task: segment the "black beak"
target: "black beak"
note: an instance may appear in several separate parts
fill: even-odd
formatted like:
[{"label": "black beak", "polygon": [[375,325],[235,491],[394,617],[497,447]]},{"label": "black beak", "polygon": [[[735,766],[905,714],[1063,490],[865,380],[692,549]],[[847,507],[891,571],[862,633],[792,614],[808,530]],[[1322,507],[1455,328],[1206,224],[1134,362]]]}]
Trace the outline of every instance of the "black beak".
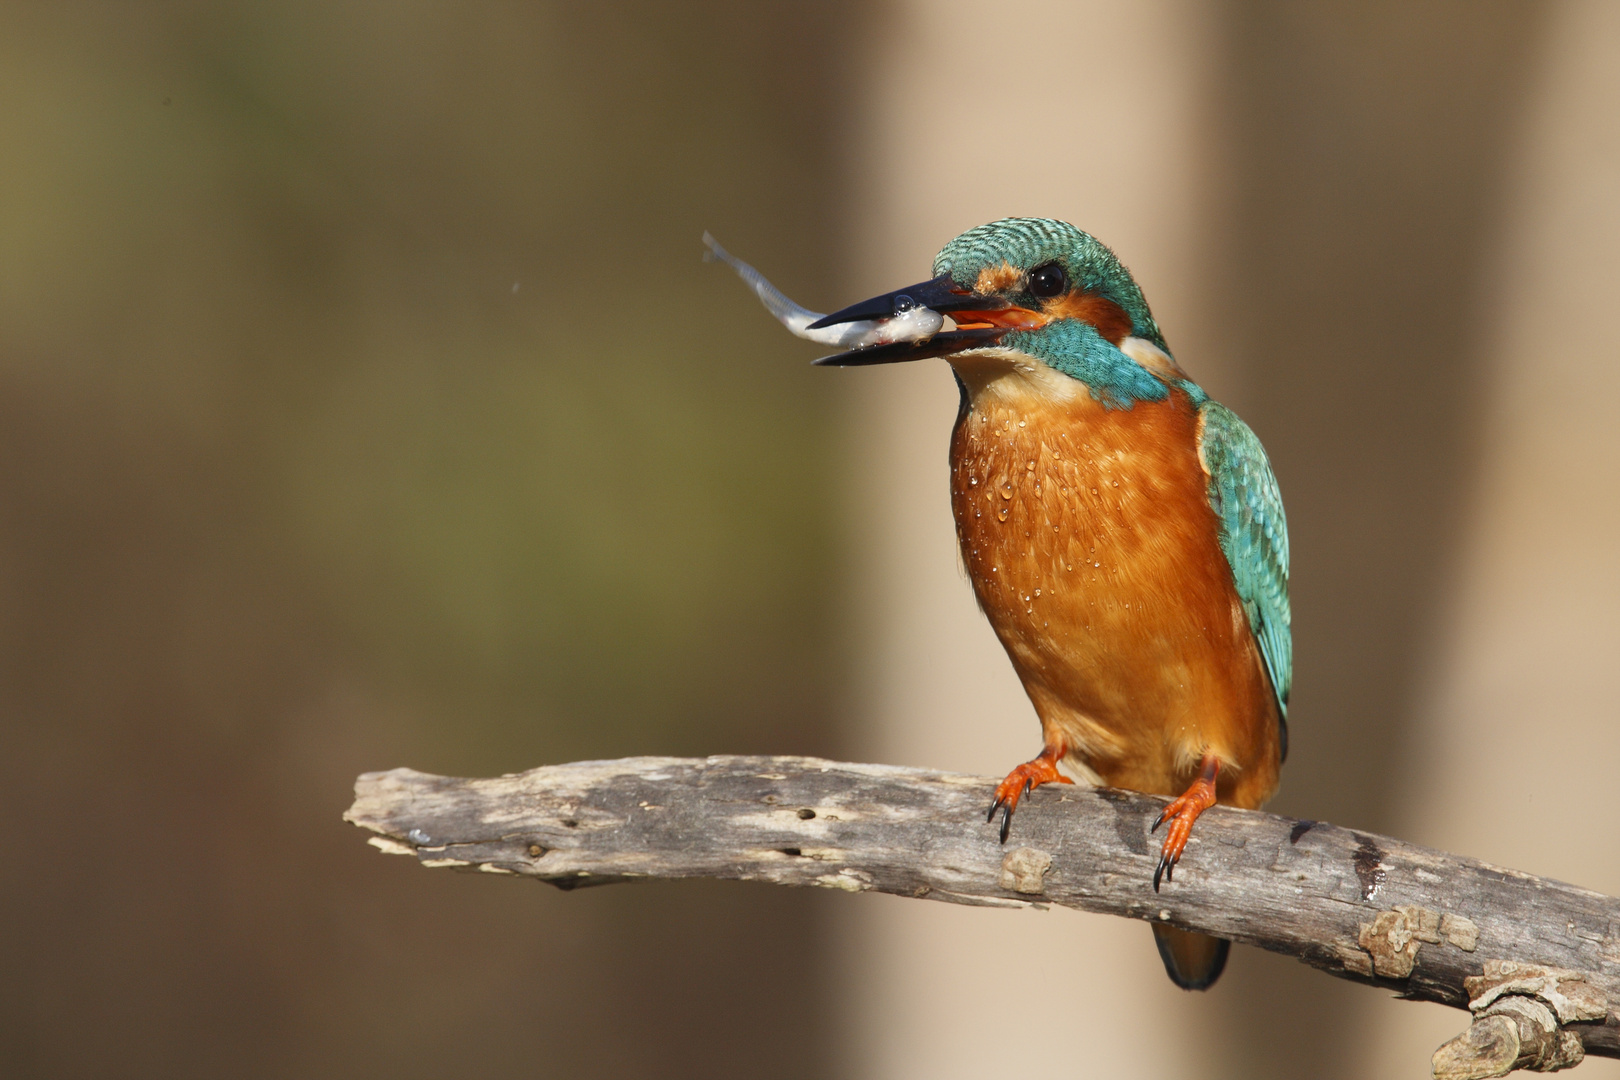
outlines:
[{"label": "black beak", "polygon": [[1008,330],[1002,327],[975,327],[970,329],[940,332],[925,340],[916,342],[899,342],[856,349],[819,358],[812,363],[818,366],[862,366],[911,361],[948,355],[995,344]]},{"label": "black beak", "polygon": [[1009,306],[999,298],[977,296],[973,292],[956,285],[949,274],[942,274],[933,279],[852,305],[824,317],[810,325],[807,329],[818,329],[853,321],[886,319],[917,307],[926,307],[942,312],[965,309],[990,310]]},{"label": "black beak", "polygon": [[[1008,301],[996,296],[981,296],[956,284],[948,273],[936,278],[852,305],[812,323],[809,328],[816,329],[854,321],[887,319],[917,307],[926,307],[939,312],[969,310],[981,312],[999,310],[1011,306]],[[1007,331],[1002,327],[975,327],[938,333],[925,340],[864,347],[820,358],[813,363],[822,366],[860,366],[910,361],[941,356],[993,344]]]}]

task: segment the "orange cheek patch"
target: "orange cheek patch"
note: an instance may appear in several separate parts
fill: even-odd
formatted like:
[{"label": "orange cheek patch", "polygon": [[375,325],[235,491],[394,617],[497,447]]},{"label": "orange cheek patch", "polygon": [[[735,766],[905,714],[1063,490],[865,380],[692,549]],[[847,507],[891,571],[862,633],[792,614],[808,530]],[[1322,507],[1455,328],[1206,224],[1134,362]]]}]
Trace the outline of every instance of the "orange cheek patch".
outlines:
[{"label": "orange cheek patch", "polygon": [[[1044,313],[1015,308],[992,311],[963,311],[952,314],[959,327],[995,326],[1010,329],[1035,329],[1056,319],[1071,318],[1093,325],[1104,339],[1117,346],[1133,333],[1133,324],[1129,315],[1114,301],[1092,293],[1074,291],[1046,303]],[[981,269],[974,282],[974,291],[980,295],[999,296],[1023,288],[1024,273],[1007,263]]]},{"label": "orange cheek patch", "polygon": [[1117,346],[1132,334],[1133,324],[1129,316],[1117,303],[1098,295],[1080,292],[1072,292],[1049,303],[1047,310],[1052,318],[1071,318],[1088,323],[1095,327],[1104,339]]}]

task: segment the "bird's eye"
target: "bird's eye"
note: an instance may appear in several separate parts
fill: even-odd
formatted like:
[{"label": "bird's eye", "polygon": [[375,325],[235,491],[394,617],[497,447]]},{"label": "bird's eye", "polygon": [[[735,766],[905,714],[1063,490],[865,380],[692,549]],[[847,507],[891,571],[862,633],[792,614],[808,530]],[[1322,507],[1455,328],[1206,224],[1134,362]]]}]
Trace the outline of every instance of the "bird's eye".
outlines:
[{"label": "bird's eye", "polygon": [[1065,291],[1068,285],[1066,273],[1060,264],[1050,263],[1034,269],[1029,276],[1029,290],[1035,296],[1042,299],[1049,299],[1057,296]]}]

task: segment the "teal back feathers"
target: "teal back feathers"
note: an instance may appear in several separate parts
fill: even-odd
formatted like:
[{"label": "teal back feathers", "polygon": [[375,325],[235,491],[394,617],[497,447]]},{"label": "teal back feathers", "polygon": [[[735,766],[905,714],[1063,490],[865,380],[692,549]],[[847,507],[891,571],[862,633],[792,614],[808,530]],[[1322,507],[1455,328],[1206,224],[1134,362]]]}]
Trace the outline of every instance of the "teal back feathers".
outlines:
[{"label": "teal back feathers", "polygon": [[1209,474],[1208,495],[1220,523],[1220,544],[1232,571],[1238,593],[1263,656],[1282,714],[1285,718],[1292,680],[1291,612],[1288,588],[1289,554],[1286,520],[1278,486],[1262,444],[1249,427],[1231,411],[1211,400],[1202,405],[1199,453]]}]

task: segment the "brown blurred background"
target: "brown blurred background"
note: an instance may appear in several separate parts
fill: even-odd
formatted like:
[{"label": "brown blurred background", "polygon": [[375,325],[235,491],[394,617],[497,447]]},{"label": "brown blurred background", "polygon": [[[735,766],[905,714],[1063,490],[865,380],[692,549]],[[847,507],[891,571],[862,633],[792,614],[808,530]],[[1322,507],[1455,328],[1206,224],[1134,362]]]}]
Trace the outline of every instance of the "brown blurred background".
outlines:
[{"label": "brown blurred background", "polygon": [[[1246,949],[1207,996],[1172,991],[1141,926],[1061,911],[1036,916],[709,882],[572,892],[423,870],[376,854],[340,819],[356,772],[399,765],[469,775],[632,753],[807,752],[999,773],[1034,749],[1038,728],[954,566],[942,460],[955,394],[943,371],[819,372],[727,273],[697,262],[706,227],[802,302],[824,309],[908,281],[960,229],[1013,212],[1066,216],[1115,245],[1143,282],[1180,361],[1261,433],[1280,477],[1293,529],[1297,670],[1292,753],[1276,810],[1377,829],[1620,893],[1620,846],[1609,797],[1620,761],[1620,439],[1606,405],[1619,397],[1620,19],[1604,2],[1310,6],[1270,2],[800,4],[703,2],[693,5],[12,5],[0,10],[0,791],[14,841],[0,881],[0,1071],[21,1077],[204,1076],[979,1076],[998,1068],[1094,1076],[1419,1076],[1461,1014],[1399,1002]],[[1019,948],[1040,956],[997,1001],[984,984]]]}]

